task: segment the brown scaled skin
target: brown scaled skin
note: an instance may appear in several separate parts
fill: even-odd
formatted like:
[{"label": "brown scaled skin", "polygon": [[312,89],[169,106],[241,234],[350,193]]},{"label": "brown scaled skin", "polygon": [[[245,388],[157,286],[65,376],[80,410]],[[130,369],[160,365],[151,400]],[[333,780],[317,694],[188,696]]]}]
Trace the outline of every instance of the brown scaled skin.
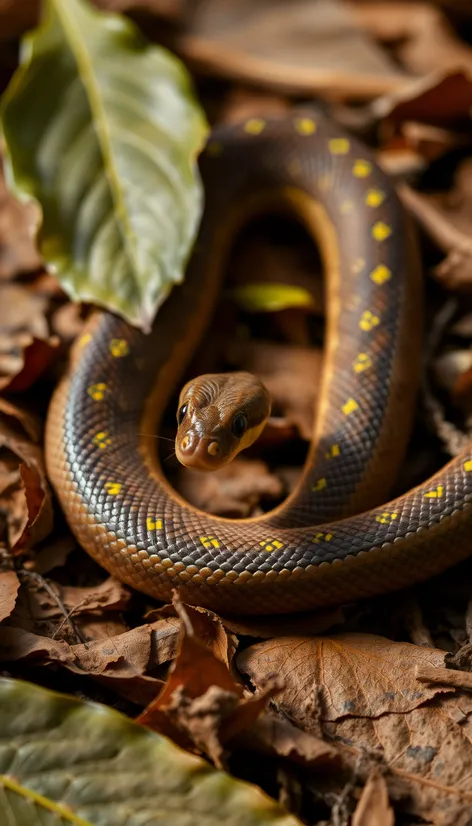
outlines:
[{"label": "brown scaled skin", "polygon": [[271,402],[269,394],[262,382],[253,374],[242,372],[202,375],[188,382],[180,393],[177,415],[178,427],[175,442],[176,455],[179,461],[185,466],[204,471],[213,471],[232,461],[239,452],[253,444],[262,431],[271,412]]}]

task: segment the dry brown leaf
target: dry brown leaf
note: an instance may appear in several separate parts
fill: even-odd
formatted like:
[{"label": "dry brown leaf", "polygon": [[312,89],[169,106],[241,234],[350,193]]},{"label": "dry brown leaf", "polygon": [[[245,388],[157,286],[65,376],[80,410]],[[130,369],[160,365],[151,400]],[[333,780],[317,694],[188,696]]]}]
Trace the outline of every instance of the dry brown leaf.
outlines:
[{"label": "dry brown leaf", "polygon": [[5,416],[10,424],[12,420],[19,423],[28,436],[36,443],[40,441],[43,427],[41,422],[37,416],[29,410],[2,397],[0,397],[0,418]]},{"label": "dry brown leaf", "polygon": [[56,600],[52,597],[51,593],[40,586],[33,583],[28,586],[28,601],[30,614],[33,620],[39,622],[61,617],[65,611],[75,619],[83,614],[97,613],[101,616],[104,612],[117,611],[125,609],[131,597],[130,591],[114,577],[109,577],[98,585],[85,587],[63,586],[56,582],[49,581],[50,586],[56,596]]},{"label": "dry brown leaf", "polygon": [[0,574],[0,622],[9,617],[14,609],[20,584],[17,575],[14,571],[2,571]]},{"label": "dry brown leaf", "polygon": [[469,112],[472,105],[472,79],[463,71],[455,72],[434,72],[418,79],[411,80],[399,90],[378,98],[371,103],[367,110],[371,117],[381,122],[384,132],[390,136],[392,128],[407,121],[415,121],[453,130],[461,127],[469,122]]},{"label": "dry brown leaf", "polygon": [[248,731],[240,732],[235,739],[235,743],[251,750],[255,750],[272,757],[276,756],[316,768],[331,768],[336,767],[340,764],[341,758],[339,752],[335,746],[318,737],[303,731],[295,726],[288,720],[270,711],[265,711],[252,725]]},{"label": "dry brown leaf", "polygon": [[[11,480],[12,486],[3,490],[0,499],[0,504],[7,514],[9,543],[11,548],[17,552],[48,535],[52,527],[53,516],[51,495],[46,479],[43,456],[40,448],[3,420],[0,424],[0,457],[12,473],[19,467],[19,475]],[[12,454],[16,457],[13,461]]]},{"label": "dry brown leaf", "polygon": [[402,807],[411,814],[437,826],[469,826],[472,801],[472,697],[455,692],[454,696],[441,696],[404,714],[386,713],[375,719],[349,718],[324,725],[325,734],[336,739],[342,752],[349,758],[372,752],[382,755],[383,761],[389,768],[386,780],[393,797],[403,799]]},{"label": "dry brown leaf", "polygon": [[394,826],[394,814],[392,809],[389,804],[388,791],[385,780],[379,770],[374,768],[371,772],[364,787],[359,801],[352,819],[352,826]]},{"label": "dry brown leaf", "polygon": [[281,498],[283,491],[282,481],[271,473],[264,462],[240,457],[229,464],[210,474],[205,474],[185,468],[179,473],[177,486],[184,498],[197,507],[213,514],[236,518],[242,518],[254,515],[255,509],[261,500],[272,502]]},{"label": "dry brown leaf", "polygon": [[209,72],[241,81],[247,81],[272,90],[297,94],[327,93],[365,99],[402,86],[406,77],[379,47],[362,32],[346,3],[336,0],[294,0],[289,4],[281,0],[274,0],[269,4],[255,4],[250,0],[208,0],[197,5],[188,24],[185,35],[178,39],[178,47],[186,59]]},{"label": "dry brown leaf", "polygon": [[48,573],[56,567],[60,567],[64,565],[70,553],[77,547],[77,543],[74,537],[70,533],[57,537],[48,541],[46,546],[41,548],[35,555],[33,559],[25,561],[25,567],[41,575]]},{"label": "dry brown leaf", "polygon": [[367,30],[372,37],[394,46],[397,59],[414,74],[421,75],[439,70],[448,71],[460,69],[472,70],[472,50],[463,40],[459,39],[443,14],[430,3],[389,0],[382,2],[361,2],[357,0],[353,8],[359,23]]},{"label": "dry brown leaf", "polygon": [[[39,211],[36,205],[32,202],[24,204],[14,198],[5,185],[2,169],[0,167],[0,282],[14,277],[38,271],[42,266],[42,260],[34,241],[34,235],[38,223]],[[0,41],[4,36],[5,31],[4,24],[5,4],[9,0],[0,0]],[[21,3],[14,2],[16,14],[23,15],[28,13],[27,7],[33,4],[28,0]]]},{"label": "dry brown leaf", "polygon": [[468,160],[457,169],[453,191],[448,193],[434,196],[422,194],[405,185],[400,186],[399,193],[405,205],[422,226],[425,231],[442,250],[447,253],[446,258],[435,269],[435,274],[438,279],[447,289],[467,293],[472,292],[472,243],[470,239],[470,221],[472,217],[472,162]]},{"label": "dry brown leaf", "polygon": [[415,669],[417,665],[444,666],[445,654],[439,650],[427,649],[406,643],[396,643],[382,637],[359,633],[334,635],[330,637],[284,637],[263,642],[250,647],[237,656],[237,666],[248,675],[256,687],[277,673],[286,685],[277,698],[277,706],[308,730],[317,723],[317,716],[324,721],[339,720],[346,716],[362,716],[376,718],[388,712],[405,713],[435,696],[442,688],[419,685],[416,679]]}]

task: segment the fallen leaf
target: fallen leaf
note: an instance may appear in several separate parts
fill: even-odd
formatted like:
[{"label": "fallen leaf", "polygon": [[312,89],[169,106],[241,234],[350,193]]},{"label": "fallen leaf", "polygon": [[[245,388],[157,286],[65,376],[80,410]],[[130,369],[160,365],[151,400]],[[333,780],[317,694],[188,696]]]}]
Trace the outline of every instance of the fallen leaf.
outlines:
[{"label": "fallen leaf", "polygon": [[241,652],[237,658],[237,667],[249,676],[254,686],[262,684],[275,673],[283,679],[285,686],[276,699],[277,706],[308,730],[315,711],[324,722],[339,720],[346,716],[376,718],[387,712],[405,713],[432,698],[442,690],[440,686],[430,687],[417,684],[415,669],[417,665],[444,666],[445,652],[404,643],[396,643],[382,637],[359,633],[334,635],[330,637],[284,637],[256,644]]},{"label": "fallen leaf", "polygon": [[416,75],[422,75],[440,70],[449,71],[461,68],[470,71],[472,67],[472,50],[463,40],[458,37],[440,10],[425,2],[400,2],[396,0],[384,0],[384,2],[356,2],[353,6],[353,10],[359,23],[375,38],[394,47],[394,51],[398,61]]},{"label": "fallen leaf", "polygon": [[17,575],[14,571],[2,571],[0,574],[0,622],[2,621],[10,615],[14,609],[20,584]]},{"label": "fallen leaf", "polygon": [[[39,213],[35,205],[22,203],[15,198],[6,187],[3,172],[3,165],[0,158],[0,281],[4,281],[18,276],[39,271],[43,265],[42,259],[34,242],[34,236],[39,218]],[[0,41],[4,35],[3,17],[5,0],[0,3]],[[32,0],[25,0],[20,4],[14,2],[15,8],[24,10],[27,5]]]},{"label": "fallen leaf", "polygon": [[339,96],[368,99],[385,91],[401,87],[405,80],[405,75],[375,43],[367,37],[357,24],[347,4],[333,0],[296,0],[288,5],[281,0],[271,3],[269,15],[265,6],[254,5],[250,0],[222,2],[215,0],[199,5],[192,16],[191,24],[177,41],[178,49],[187,60],[208,72],[240,81],[248,81],[264,88],[294,94],[335,94]]},{"label": "fallen leaf", "polygon": [[210,474],[205,474],[186,468],[179,472],[176,486],[185,499],[195,506],[210,513],[235,518],[244,518],[254,514],[261,500],[267,503],[275,503],[283,496],[283,486],[281,480],[271,473],[265,462],[239,457],[227,465]]},{"label": "fallen leaf", "polygon": [[253,722],[249,730],[240,732],[235,738],[234,745],[242,746],[251,750],[255,750],[272,757],[276,756],[317,769],[332,769],[340,766],[341,756],[336,746],[314,735],[303,731],[288,720],[267,710]]},{"label": "fallen leaf", "polygon": [[388,134],[394,128],[406,121],[415,121],[452,129],[459,128],[468,120],[470,108],[472,104],[472,79],[462,71],[453,72],[433,72],[424,77],[411,80],[398,90],[376,99],[370,104],[366,113],[372,118],[381,122],[383,130]]},{"label": "fallen leaf", "polygon": [[6,417],[9,422],[13,421],[19,423],[28,436],[36,443],[40,441],[43,428],[42,423],[37,416],[23,406],[18,404],[14,404],[10,401],[0,396],[0,417]]},{"label": "fallen leaf", "polygon": [[373,769],[370,774],[364,787],[358,804],[352,818],[352,826],[394,826],[394,814],[392,809],[389,804],[387,785],[382,775],[377,769]]},{"label": "fallen leaf", "polygon": [[[53,517],[51,496],[45,473],[43,457],[41,449],[19,433],[17,429],[9,426],[6,421],[0,421],[0,455],[0,460],[6,456],[11,469],[19,468],[19,474],[12,488],[3,491],[1,499],[8,516],[8,532],[9,544],[14,551],[18,552],[47,536],[51,530]],[[11,454],[15,454],[15,462],[12,458]]]}]

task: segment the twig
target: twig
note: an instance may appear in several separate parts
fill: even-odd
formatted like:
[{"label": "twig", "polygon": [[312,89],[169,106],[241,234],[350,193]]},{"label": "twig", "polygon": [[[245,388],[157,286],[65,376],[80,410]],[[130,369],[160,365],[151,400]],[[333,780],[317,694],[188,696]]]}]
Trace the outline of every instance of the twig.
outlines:
[{"label": "twig", "polygon": [[61,626],[62,627],[66,621],[70,629],[80,642],[85,643],[86,640],[71,619],[72,612],[68,611],[58,595],[44,577],[36,572],[23,569],[18,572],[20,577],[34,579],[50,596],[54,601],[65,618]]}]

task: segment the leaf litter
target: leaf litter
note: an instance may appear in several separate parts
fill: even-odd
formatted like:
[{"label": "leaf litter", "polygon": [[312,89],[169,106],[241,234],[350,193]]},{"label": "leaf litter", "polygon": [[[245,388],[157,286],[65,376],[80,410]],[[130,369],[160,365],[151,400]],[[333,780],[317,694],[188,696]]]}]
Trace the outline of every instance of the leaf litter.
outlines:
[{"label": "leaf litter", "polygon": [[[42,431],[49,398],[89,308],[71,303],[45,268],[32,239],[37,218],[33,208],[16,200],[0,186],[0,609],[0,661],[11,674],[69,690],[72,685],[92,700],[102,697],[185,748],[280,797],[307,824],[390,826],[393,822],[467,826],[471,810],[472,564],[468,562],[432,581],[387,597],[300,616],[264,618],[224,617],[179,602],[163,607],[107,576],[76,545],[52,501],[44,469]],[[212,4],[193,17],[182,4],[144,1],[137,16],[146,35],[159,39],[163,17],[177,26],[172,47],[189,61],[211,123],[288,109],[301,92],[320,99],[329,113],[372,145],[382,166],[391,173],[421,235],[427,294],[427,329],[431,334],[423,397],[400,484],[406,490],[455,452],[459,438],[470,438],[472,422],[472,269],[470,265],[472,88],[468,72],[472,51],[467,3],[336,3],[324,19],[326,48],[303,73],[302,32],[296,25],[279,28],[292,12],[282,3],[260,14],[248,4],[230,0],[222,4],[220,31],[211,26]],[[253,226],[236,250],[211,335],[190,369],[218,356],[218,369],[256,369],[271,387],[276,413],[261,441],[225,474],[200,484],[178,468],[163,440],[160,447],[168,477],[196,504],[227,516],[256,515],[283,500],[297,482],[310,441],[322,359],[323,297],[320,262],[298,226],[273,218]],[[34,22],[34,3],[23,15],[18,4],[0,10],[11,38]],[[352,77],[342,74],[344,56],[333,45],[344,30],[349,34]],[[295,304],[273,311],[273,285],[285,285]],[[248,54],[262,58],[251,78],[241,72]],[[171,407],[161,435],[172,439],[174,411]],[[311,288],[310,298],[300,307],[299,292]],[[311,4],[298,2],[297,13],[303,15]],[[109,0],[107,8],[134,7]]]}]

